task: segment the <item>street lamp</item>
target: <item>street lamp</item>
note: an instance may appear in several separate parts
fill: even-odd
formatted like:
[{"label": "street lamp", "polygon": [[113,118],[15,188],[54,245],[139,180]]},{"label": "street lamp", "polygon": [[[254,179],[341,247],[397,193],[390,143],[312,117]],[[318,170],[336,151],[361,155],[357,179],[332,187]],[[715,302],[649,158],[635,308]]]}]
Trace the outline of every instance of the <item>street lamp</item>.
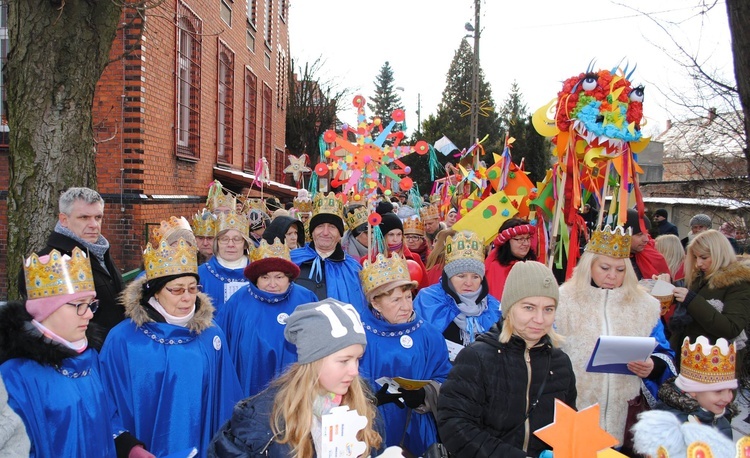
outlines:
[{"label": "street lamp", "polygon": [[[480,28],[480,6],[481,0],[474,0],[474,10],[475,16],[473,25],[468,22],[465,25],[465,31],[473,32],[474,44],[473,49],[472,72],[472,81],[471,108],[470,113],[471,117],[470,132],[471,137],[468,145],[472,145],[478,141],[479,89],[479,42],[481,29]],[[479,164],[479,155],[475,154],[474,168],[477,169]]]}]

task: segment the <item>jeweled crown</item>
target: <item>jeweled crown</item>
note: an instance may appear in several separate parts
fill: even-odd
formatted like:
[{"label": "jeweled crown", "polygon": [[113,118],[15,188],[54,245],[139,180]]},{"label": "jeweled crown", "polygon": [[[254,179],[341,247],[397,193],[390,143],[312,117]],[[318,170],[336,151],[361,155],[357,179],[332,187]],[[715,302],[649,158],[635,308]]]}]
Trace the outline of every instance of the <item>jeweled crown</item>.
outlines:
[{"label": "jeweled crown", "polygon": [[353,230],[363,224],[367,223],[369,214],[366,206],[358,206],[353,208],[351,212],[347,213],[345,220],[349,230]]},{"label": "jeweled crown", "polygon": [[236,197],[231,194],[225,193],[220,190],[219,191],[209,196],[209,197],[206,203],[206,207],[213,212],[220,207],[227,207],[232,210],[236,210]]},{"label": "jeweled crown", "polygon": [[312,200],[308,199],[301,199],[295,198],[293,201],[293,207],[299,211],[297,212],[307,213],[311,213],[313,205]]},{"label": "jeweled crown", "polygon": [[595,230],[592,234],[590,239],[585,248],[585,252],[591,252],[615,258],[624,259],[629,258],[630,254],[631,236],[631,229],[625,230],[619,225],[613,231],[608,225],[604,228]]},{"label": "jeweled crown", "polygon": [[321,192],[316,194],[312,202],[312,208],[313,216],[320,214],[333,214],[343,219],[343,203],[332,191],[327,195]]},{"label": "jeweled crown", "polygon": [[233,211],[231,211],[227,214],[219,214],[216,221],[216,234],[229,229],[234,229],[240,232],[243,237],[247,237],[249,233],[249,222],[246,216]]},{"label": "jeweled crown", "polygon": [[216,233],[216,217],[205,207],[202,212],[194,215],[192,219],[192,229],[195,236],[206,237],[215,237]]},{"label": "jeweled crown", "polygon": [[84,252],[76,246],[72,251],[70,256],[62,254],[58,251],[53,249],[47,256],[46,262],[42,261],[38,255],[34,253],[24,261],[24,275],[28,299],[36,299],[77,293],[89,291],[95,291],[94,282],[90,261]]},{"label": "jeweled crown", "polygon": [[243,198],[238,199],[243,203],[242,209],[242,213],[246,214],[251,210],[257,210],[264,213],[269,214],[269,212],[264,200],[257,198]]},{"label": "jeweled crown", "polygon": [[148,244],[143,254],[144,268],[148,280],[173,275],[197,273],[197,248],[191,245],[181,238],[172,246],[167,243],[166,239],[161,240],[159,244],[155,246]]},{"label": "jeweled crown", "polygon": [[396,281],[411,281],[411,279],[406,260],[396,253],[393,253],[391,257],[387,257],[382,254],[378,254],[372,263],[368,259],[364,261],[362,269],[359,274],[365,295],[382,285]]},{"label": "jeweled crown", "polygon": [[403,231],[404,235],[410,234],[415,235],[425,236],[425,231],[423,222],[417,218],[411,218],[403,221]]},{"label": "jeweled crown", "polygon": [[420,210],[420,215],[422,220],[429,219],[440,219],[439,209],[437,205],[430,205],[428,206],[423,206]]},{"label": "jeweled crown", "polygon": [[154,245],[158,245],[162,240],[166,240],[175,231],[179,229],[185,229],[191,231],[193,230],[187,220],[183,217],[178,217],[172,216],[167,220],[161,221],[160,225],[151,229],[151,243]]},{"label": "jeweled crown", "polygon": [[734,343],[730,344],[723,338],[719,338],[715,345],[711,345],[706,337],[699,335],[694,344],[690,344],[689,338],[685,338],[681,350],[680,374],[690,380],[705,384],[710,384],[731,381],[736,379],[736,351]]},{"label": "jeweled crown", "polygon": [[276,238],[273,244],[269,244],[265,239],[261,240],[259,246],[254,248],[249,255],[249,259],[251,263],[262,259],[271,258],[281,258],[291,262],[289,247],[285,243],[278,238]]},{"label": "jeweled crown", "polygon": [[460,259],[474,259],[484,263],[485,258],[484,253],[484,244],[483,239],[474,232],[466,231],[462,231],[452,237],[448,237],[445,243],[445,264]]}]

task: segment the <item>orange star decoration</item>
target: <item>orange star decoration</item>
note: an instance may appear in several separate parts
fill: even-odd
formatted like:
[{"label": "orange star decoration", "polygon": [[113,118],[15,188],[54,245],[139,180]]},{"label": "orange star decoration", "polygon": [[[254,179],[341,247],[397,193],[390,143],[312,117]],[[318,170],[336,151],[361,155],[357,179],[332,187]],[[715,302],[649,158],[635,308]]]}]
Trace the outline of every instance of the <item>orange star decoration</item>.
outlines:
[{"label": "orange star decoration", "polygon": [[[599,426],[600,408],[598,403],[578,412],[556,398],[555,403],[555,418],[553,423],[534,432],[536,436],[552,447],[555,458],[596,458],[599,452],[618,444],[617,440]],[[609,454],[604,456],[617,456]]]}]

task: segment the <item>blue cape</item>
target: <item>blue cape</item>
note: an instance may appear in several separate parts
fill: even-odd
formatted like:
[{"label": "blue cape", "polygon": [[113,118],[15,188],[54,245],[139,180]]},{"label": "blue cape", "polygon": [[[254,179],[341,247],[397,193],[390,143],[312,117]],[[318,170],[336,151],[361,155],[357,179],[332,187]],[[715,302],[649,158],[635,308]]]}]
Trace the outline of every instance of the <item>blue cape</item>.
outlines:
[{"label": "blue cape", "polygon": [[231,297],[216,317],[217,324],[225,333],[227,340],[227,346],[237,372],[244,397],[252,396],[263,390],[272,379],[281,374],[288,365],[297,361],[296,347],[285,340],[284,333],[286,319],[298,305],[318,301],[317,297],[309,290],[293,283],[284,294],[275,294],[262,291],[250,283]]},{"label": "blue cape", "polygon": [[[360,372],[371,384],[376,391],[381,387],[374,381],[382,376],[393,377],[397,376],[419,380],[432,380],[441,383],[445,380],[452,366],[449,361],[448,352],[444,338],[438,330],[417,315],[412,322],[401,324],[390,324],[375,318],[368,308],[361,316],[366,331],[368,344],[364,355],[360,363]],[[392,403],[378,407],[383,418],[386,430],[386,446],[400,445],[403,437],[403,446],[417,456],[421,456],[427,447],[438,440],[434,415],[429,412],[422,414],[408,408],[402,409]]]},{"label": "blue cape", "polygon": [[8,404],[22,419],[31,443],[31,457],[63,456],[67,457],[116,456],[114,438],[124,431],[114,408],[105,392],[96,351],[89,349],[76,357],[65,359],[59,369],[24,358],[16,358],[7,361],[0,366],[0,371],[8,392]]},{"label": "blue cape", "polygon": [[656,338],[657,346],[653,351],[652,355],[661,359],[667,363],[667,367],[660,378],[656,380],[645,378],[642,379],[643,383],[655,400],[658,399],[658,391],[660,386],[669,379],[676,376],[678,371],[674,364],[674,352],[671,348],[669,342],[665,336],[664,329],[661,319],[659,319],[650,336]]},{"label": "blue cape", "polygon": [[[448,294],[443,287],[441,281],[426,288],[421,289],[414,300],[414,308],[421,317],[438,329],[442,333],[461,312],[456,303],[455,299]],[[487,310],[477,317],[477,321],[483,329],[475,334],[478,334],[488,331],[494,324],[498,322],[501,316],[500,307],[500,303],[494,296],[487,294]]]},{"label": "blue cape", "polygon": [[199,283],[203,286],[203,290],[211,299],[217,314],[220,311],[225,303],[238,288],[233,288],[227,284],[234,283],[242,283],[246,284],[250,282],[244,275],[244,268],[236,269],[228,269],[220,265],[215,256],[197,268],[200,279]]},{"label": "blue cape", "polygon": [[[338,261],[327,259],[323,262],[325,271],[325,280],[328,297],[347,303],[352,304],[359,313],[366,309],[366,302],[359,277],[361,266],[355,259],[346,254],[343,261]],[[308,243],[303,247],[295,249],[291,251],[291,261],[299,266],[306,262],[312,261],[319,257],[318,253]]]},{"label": "blue cape", "polygon": [[223,332],[215,325],[198,334],[180,326],[150,322],[139,327],[128,318],[111,330],[102,349],[101,364],[105,386],[114,400],[123,423],[130,432],[146,444],[146,448],[157,457],[196,446],[200,456],[204,456],[212,436],[231,415],[234,404],[241,399],[241,391],[227,348]]}]

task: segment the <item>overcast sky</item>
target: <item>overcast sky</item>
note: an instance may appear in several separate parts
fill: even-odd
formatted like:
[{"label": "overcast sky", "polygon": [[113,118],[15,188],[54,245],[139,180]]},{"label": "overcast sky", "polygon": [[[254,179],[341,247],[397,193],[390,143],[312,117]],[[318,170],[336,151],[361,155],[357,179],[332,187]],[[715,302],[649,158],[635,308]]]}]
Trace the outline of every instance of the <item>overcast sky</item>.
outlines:
[{"label": "overcast sky", "polygon": [[[657,88],[674,88],[689,94],[690,82],[686,72],[675,65],[657,44],[675,52],[667,34],[647,18],[630,8],[609,0],[484,0],[481,7],[480,61],[486,79],[491,85],[495,104],[499,107],[507,96],[512,82],[517,81],[530,112],[555,98],[562,81],[585,70],[592,59],[596,59],[596,68],[612,68],[622,61],[638,67],[631,82],[646,86],[645,115],[651,120],[645,131],[662,130],[668,118],[679,118],[678,107],[666,101]],[[421,120],[434,113],[441,98],[451,60],[466,32],[463,24],[474,21],[473,0],[384,0],[369,2],[358,0],[296,0],[291,3],[289,17],[291,56],[300,62],[311,62],[321,56],[325,64],[320,76],[352,91],[345,105],[356,94],[372,97],[375,78],[384,62],[388,60],[394,71],[395,85],[405,89],[400,94],[406,109],[409,132],[417,126],[417,98],[421,95]],[[694,6],[700,0],[621,0],[633,8],[652,13],[686,49],[697,52],[701,61],[729,77],[733,75],[730,40],[725,6],[722,2],[706,15]],[[354,111],[342,113],[343,121],[356,122]]]}]

